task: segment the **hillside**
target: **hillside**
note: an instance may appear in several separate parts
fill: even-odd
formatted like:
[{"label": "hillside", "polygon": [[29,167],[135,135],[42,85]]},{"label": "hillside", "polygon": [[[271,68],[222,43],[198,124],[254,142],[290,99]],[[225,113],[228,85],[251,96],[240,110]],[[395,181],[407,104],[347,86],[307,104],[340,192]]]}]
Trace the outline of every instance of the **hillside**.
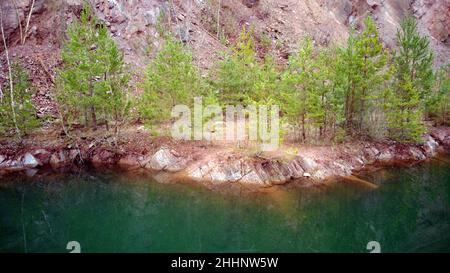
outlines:
[{"label": "hillside", "polygon": [[[388,48],[395,48],[395,32],[401,20],[408,14],[412,14],[417,18],[420,31],[423,35],[428,36],[436,56],[435,67],[448,63],[450,54],[450,1],[412,0],[393,1],[375,0],[353,0],[339,1],[338,5],[333,1],[326,0],[314,1],[285,1],[281,4],[274,0],[222,0],[163,1],[153,0],[148,1],[138,0],[129,1],[117,0],[90,0],[96,15],[107,25],[108,29],[125,54],[125,60],[136,73],[134,82],[138,82],[143,68],[161,47],[162,40],[158,32],[158,26],[169,28],[184,42],[190,45],[193,50],[196,64],[204,70],[209,68],[221,51],[225,50],[234,42],[243,26],[253,28],[258,51],[260,55],[269,52],[277,56],[280,63],[284,63],[289,55],[297,48],[299,40],[306,35],[311,36],[317,45],[344,44],[349,34],[349,25],[360,26],[364,17],[370,13],[379,27],[381,39]],[[67,27],[80,13],[83,1],[79,0],[47,1],[17,0],[15,1],[2,1],[5,32],[12,56],[22,59],[26,69],[30,73],[33,84],[38,89],[34,101],[38,108],[40,115],[55,114],[51,91],[54,85],[55,70],[60,66],[59,52]],[[34,3],[25,44],[20,44],[19,16],[22,26],[25,26],[32,1]],[[1,51],[1,60],[0,83],[6,79],[6,65],[2,46]]]}]

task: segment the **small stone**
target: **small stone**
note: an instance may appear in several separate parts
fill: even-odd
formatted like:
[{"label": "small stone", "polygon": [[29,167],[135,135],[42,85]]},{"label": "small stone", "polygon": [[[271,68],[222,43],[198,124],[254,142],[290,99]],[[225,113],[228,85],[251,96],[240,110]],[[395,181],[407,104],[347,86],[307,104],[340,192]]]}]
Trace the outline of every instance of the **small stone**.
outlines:
[{"label": "small stone", "polygon": [[303,172],[303,177],[311,177],[311,174],[306,172],[304,174]]}]

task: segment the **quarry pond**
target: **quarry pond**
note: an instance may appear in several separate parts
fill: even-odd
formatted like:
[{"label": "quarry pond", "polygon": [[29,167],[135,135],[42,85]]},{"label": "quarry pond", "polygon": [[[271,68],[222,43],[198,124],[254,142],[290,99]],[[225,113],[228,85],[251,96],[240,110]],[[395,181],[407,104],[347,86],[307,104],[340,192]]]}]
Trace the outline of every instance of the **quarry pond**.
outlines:
[{"label": "quarry pond", "polygon": [[189,183],[159,183],[146,176],[132,176],[112,172],[86,171],[51,174],[37,174],[32,177],[18,174],[0,177],[0,252],[71,252],[68,243],[74,241],[79,244],[81,252],[357,252],[368,253],[367,244],[372,241],[379,242],[380,252],[450,252],[450,157],[436,158],[409,168],[387,168],[362,175],[364,179],[380,186],[374,190],[357,184],[343,181],[306,187],[291,183],[262,192],[249,192],[245,190],[230,190],[225,192]]}]

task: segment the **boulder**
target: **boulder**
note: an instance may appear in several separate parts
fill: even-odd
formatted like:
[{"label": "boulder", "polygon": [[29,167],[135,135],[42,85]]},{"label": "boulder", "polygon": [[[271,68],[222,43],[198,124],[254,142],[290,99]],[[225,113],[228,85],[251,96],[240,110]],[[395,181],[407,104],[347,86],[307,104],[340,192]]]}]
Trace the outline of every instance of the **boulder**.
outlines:
[{"label": "boulder", "polygon": [[27,168],[34,168],[40,165],[37,159],[30,153],[27,153],[23,156],[22,161],[22,165]]},{"label": "boulder", "polygon": [[171,151],[170,149],[165,147],[161,147],[151,158],[147,165],[146,163],[145,168],[159,171],[164,170],[171,172],[175,172],[183,170],[186,166],[186,159],[177,156],[175,151]]},{"label": "boulder", "polygon": [[423,149],[426,155],[431,156],[435,155],[438,147],[439,145],[434,139],[434,138],[429,135],[426,135],[425,138],[425,142],[423,145]]},{"label": "boulder", "polygon": [[50,152],[44,149],[38,149],[36,150],[35,150],[31,153],[37,160],[40,165],[45,165],[49,164],[50,160],[51,154]]}]

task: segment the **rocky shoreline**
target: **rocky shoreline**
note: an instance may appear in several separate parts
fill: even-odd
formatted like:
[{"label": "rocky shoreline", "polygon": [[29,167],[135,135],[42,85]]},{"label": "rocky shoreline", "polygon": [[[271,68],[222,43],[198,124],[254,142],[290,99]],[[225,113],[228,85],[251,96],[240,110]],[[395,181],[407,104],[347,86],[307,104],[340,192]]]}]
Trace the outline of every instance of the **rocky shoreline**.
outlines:
[{"label": "rocky shoreline", "polygon": [[141,154],[125,150],[116,150],[106,147],[91,144],[81,145],[69,145],[50,148],[46,144],[41,147],[24,145],[18,152],[7,145],[0,146],[0,174],[19,172],[25,172],[32,175],[42,168],[51,168],[56,170],[73,166],[80,166],[91,165],[97,168],[120,168],[121,171],[128,172],[143,170],[148,171],[157,180],[175,178],[189,179],[201,183],[212,183],[217,184],[236,183],[266,187],[285,183],[296,180],[322,181],[328,177],[349,176],[370,166],[378,165],[384,166],[396,164],[406,164],[418,162],[431,158],[441,152],[448,153],[450,149],[450,127],[432,128],[430,134],[426,135],[424,144],[410,145],[393,142],[359,142],[334,146],[298,147],[292,152],[274,156],[267,156],[259,154],[247,154],[241,151],[204,146],[200,148],[194,147],[192,151],[185,151],[175,144],[171,143],[162,143],[151,152]]}]

